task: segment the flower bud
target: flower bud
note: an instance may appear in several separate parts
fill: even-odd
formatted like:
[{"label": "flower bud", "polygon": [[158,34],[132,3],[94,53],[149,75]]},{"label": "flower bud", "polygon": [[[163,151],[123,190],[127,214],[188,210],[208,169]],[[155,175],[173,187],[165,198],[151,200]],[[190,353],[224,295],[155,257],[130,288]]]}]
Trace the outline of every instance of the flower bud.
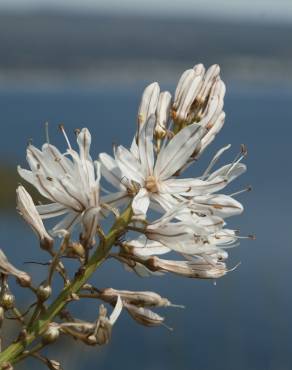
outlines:
[{"label": "flower bud", "polygon": [[66,256],[74,258],[84,258],[85,256],[85,250],[84,246],[80,243],[77,243],[73,242],[75,243],[70,243],[66,251]]},{"label": "flower bud", "polygon": [[[28,193],[23,186],[19,186],[16,191],[17,197],[17,208],[20,214],[37,235],[40,241],[41,247],[46,250],[50,250],[53,245],[53,240],[46,230],[43,223],[41,218],[33,201],[31,197]],[[21,171],[21,169],[18,170]]]},{"label": "flower bud", "polygon": [[216,80],[220,73],[220,69],[219,65],[216,64],[209,67],[204,76],[203,83],[201,88],[196,99],[197,105],[200,106],[204,105],[205,102],[208,97],[213,86],[216,81]]},{"label": "flower bud", "polygon": [[129,304],[124,305],[127,310],[132,318],[139,323],[145,326],[151,327],[163,325],[165,319],[161,316],[148,309],[146,309],[142,307],[137,307],[133,305]]},{"label": "flower bud", "polygon": [[6,256],[2,250],[0,248],[0,272],[1,272],[6,275],[12,275],[16,277],[18,282],[22,287],[26,287],[30,286],[31,280],[31,278],[27,273],[16,268],[9,262]]},{"label": "flower bud", "polygon": [[97,340],[96,336],[92,334],[93,335],[89,335],[86,340],[86,344],[91,345],[95,345],[97,344]]},{"label": "flower bud", "polygon": [[58,361],[52,360],[47,359],[46,363],[49,369],[52,370],[62,370],[61,364]]},{"label": "flower bud", "polygon": [[156,122],[155,133],[157,137],[158,138],[164,138],[166,134],[167,130],[167,123],[169,119],[171,103],[171,94],[167,91],[160,93],[158,103],[156,114]]},{"label": "flower bud", "polygon": [[102,320],[96,334],[96,343],[99,345],[105,345],[109,343],[111,337],[112,329],[112,325],[106,320],[104,321]]},{"label": "flower bud", "polygon": [[7,291],[8,292],[4,292],[1,299],[1,306],[6,310],[13,308],[15,303],[15,296],[11,293]]},{"label": "flower bud", "polygon": [[50,286],[46,283],[42,283],[37,289],[37,296],[40,301],[43,302],[45,301],[51,296],[52,290],[51,286]]},{"label": "flower bud", "polygon": [[99,217],[100,207],[91,207],[86,210],[83,215],[82,219],[83,227],[82,240],[85,244],[89,246],[94,245],[95,242],[94,237],[95,236],[98,224]]},{"label": "flower bud", "polygon": [[188,123],[188,119],[190,114],[191,108],[202,85],[203,77],[205,70],[204,66],[202,64],[198,64],[192,69],[185,71],[181,77],[177,86],[173,107],[173,118],[175,123],[182,125]]},{"label": "flower bud", "polygon": [[58,325],[51,323],[43,335],[42,338],[43,343],[47,344],[55,342],[59,337],[60,333]]},{"label": "flower bud", "polygon": [[154,82],[145,88],[142,97],[138,112],[138,124],[142,126],[148,119],[151,115],[155,115],[156,110],[158,102],[160,90],[160,88],[157,82]]}]

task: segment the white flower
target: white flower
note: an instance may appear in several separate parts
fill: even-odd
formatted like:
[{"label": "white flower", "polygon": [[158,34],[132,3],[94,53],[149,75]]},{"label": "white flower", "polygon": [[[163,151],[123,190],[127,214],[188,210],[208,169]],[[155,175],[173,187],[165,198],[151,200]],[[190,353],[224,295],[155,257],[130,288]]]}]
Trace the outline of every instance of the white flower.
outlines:
[{"label": "white flower", "polygon": [[[71,231],[74,226],[79,223],[83,223],[83,231],[82,238],[88,243],[92,243],[98,221],[100,208],[99,196],[100,186],[100,165],[97,161],[93,162],[90,156],[89,152],[91,141],[91,135],[87,128],[83,128],[77,137],[77,142],[79,146],[79,154],[73,150],[63,129],[62,129],[68,144],[68,148],[65,154],[60,153],[56,147],[47,143],[43,145],[42,151],[29,144],[27,151],[27,160],[31,170],[29,171],[18,167],[19,173],[25,180],[34,185],[41,195],[48,199],[52,203],[37,206],[37,210],[43,219],[50,218],[66,214],[65,218],[54,227],[53,231],[64,230]],[[70,156],[71,160],[67,157]]]},{"label": "white flower", "polygon": [[153,143],[153,132],[156,118],[152,116],[144,125],[140,131],[138,141],[138,149],[139,159],[137,159],[133,153],[122,146],[118,146],[115,152],[115,160],[104,154],[99,155],[103,174],[111,184],[119,188],[120,192],[115,196],[111,194],[110,201],[116,198],[118,200],[127,198],[131,195],[134,196],[133,203],[133,208],[135,215],[146,214],[150,201],[159,205],[164,209],[168,209],[173,205],[178,203],[177,199],[177,195],[184,196],[200,195],[208,193],[212,193],[224,187],[227,181],[224,177],[216,176],[213,181],[189,178],[181,179],[173,177],[187,162],[192,154],[199,145],[204,132],[203,128],[197,124],[193,124],[182,129],[166,146],[162,147],[159,153],[155,158]]}]

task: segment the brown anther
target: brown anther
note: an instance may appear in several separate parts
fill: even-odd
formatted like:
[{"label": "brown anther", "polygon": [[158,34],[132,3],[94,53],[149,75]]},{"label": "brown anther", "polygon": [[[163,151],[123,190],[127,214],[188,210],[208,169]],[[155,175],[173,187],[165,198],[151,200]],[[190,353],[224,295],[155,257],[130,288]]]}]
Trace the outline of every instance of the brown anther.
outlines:
[{"label": "brown anther", "polygon": [[154,176],[150,176],[146,179],[145,183],[145,187],[148,191],[152,193],[156,193],[158,192],[158,188],[157,184],[156,179]]}]

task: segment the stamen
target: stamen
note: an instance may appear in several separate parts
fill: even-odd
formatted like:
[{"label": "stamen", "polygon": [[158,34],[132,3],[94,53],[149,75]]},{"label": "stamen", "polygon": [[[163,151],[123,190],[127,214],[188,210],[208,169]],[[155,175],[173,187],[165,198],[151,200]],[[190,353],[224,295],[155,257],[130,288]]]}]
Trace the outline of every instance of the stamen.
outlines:
[{"label": "stamen", "polygon": [[67,143],[69,149],[72,150],[72,148],[69,140],[64,128],[64,126],[65,125],[61,124],[60,123],[59,128],[63,134]]},{"label": "stamen", "polygon": [[80,133],[82,131],[78,128],[77,127],[74,131],[74,132],[77,137]]},{"label": "stamen", "polygon": [[227,272],[232,272],[236,270],[241,264],[241,262],[237,263],[233,268],[227,270]]},{"label": "stamen", "polygon": [[228,169],[227,168],[226,177],[233,169],[242,159],[246,158],[247,154],[247,149],[246,145],[242,144],[241,143],[241,147],[240,151],[236,156],[233,161],[230,165]]},{"label": "stamen", "polygon": [[184,309],[187,307],[185,305],[173,304],[171,302],[171,305],[170,303],[168,307],[179,308]]},{"label": "stamen", "polygon": [[233,193],[228,196],[232,196],[231,197],[239,195],[243,193],[252,191],[253,190],[251,186],[247,186],[247,187],[243,189]]},{"label": "stamen", "polygon": [[47,122],[45,122],[45,139],[48,144],[50,144],[49,135],[49,123]]},{"label": "stamen", "polygon": [[231,144],[229,144],[219,150],[212,159],[204,173],[203,172],[202,178],[203,180],[207,177],[214,166],[220,158],[225,151],[228,150],[231,146]]},{"label": "stamen", "polygon": [[162,327],[163,326],[170,331],[174,331],[174,329],[168,326],[164,323],[161,323]]},{"label": "stamen", "polygon": [[249,234],[251,235],[244,236],[236,235],[235,237],[238,239],[245,239],[256,240],[256,236],[253,234]]}]

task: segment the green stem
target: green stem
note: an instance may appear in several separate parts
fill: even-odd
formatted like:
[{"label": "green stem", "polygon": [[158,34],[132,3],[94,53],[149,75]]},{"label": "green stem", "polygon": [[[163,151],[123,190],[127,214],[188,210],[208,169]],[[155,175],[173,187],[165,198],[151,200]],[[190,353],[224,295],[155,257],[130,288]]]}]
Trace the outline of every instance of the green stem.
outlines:
[{"label": "green stem", "polygon": [[25,339],[12,344],[3,351],[0,355],[0,368],[5,363],[13,363],[18,356],[36,339],[44,333],[48,325],[62,310],[71,299],[72,294],[78,293],[79,289],[84,285],[96,270],[105,260],[111,248],[115,243],[118,237],[126,231],[127,226],[130,222],[132,217],[132,209],[130,204],[127,209],[123,213],[116,221],[108,234],[96,250],[84,268],[83,272],[76,275],[73,281],[66,287],[64,289],[44,313],[42,313],[38,319],[28,331]]}]

